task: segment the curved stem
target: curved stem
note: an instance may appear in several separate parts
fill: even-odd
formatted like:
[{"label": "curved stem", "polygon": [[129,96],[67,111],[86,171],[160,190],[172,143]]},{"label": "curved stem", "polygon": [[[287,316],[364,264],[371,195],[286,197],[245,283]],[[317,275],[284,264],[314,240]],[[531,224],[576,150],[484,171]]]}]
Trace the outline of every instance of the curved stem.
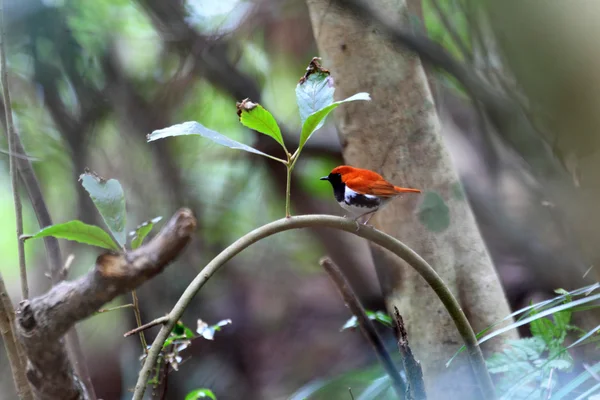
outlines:
[{"label": "curved stem", "polygon": [[161,329],[154,341],[138,377],[133,398],[135,400],[142,400],[150,373],[159,355],[163,344],[193,298],[214,273],[224,264],[246,248],[260,240],[277,233],[289,230],[312,227],[323,227],[337,229],[352,233],[379,245],[394,253],[405,261],[421,275],[437,295],[449,313],[465,343],[472,368],[481,390],[484,398],[489,399],[496,398],[492,380],[487,370],[483,356],[475,335],[458,302],[444,282],[430,265],[414,251],[404,244],[393,237],[375,229],[369,226],[360,225],[358,231],[354,220],[326,215],[304,215],[277,220],[254,230],[244,236],[225,249],[210,262],[194,279],[188,286],[168,315],[168,321]]}]

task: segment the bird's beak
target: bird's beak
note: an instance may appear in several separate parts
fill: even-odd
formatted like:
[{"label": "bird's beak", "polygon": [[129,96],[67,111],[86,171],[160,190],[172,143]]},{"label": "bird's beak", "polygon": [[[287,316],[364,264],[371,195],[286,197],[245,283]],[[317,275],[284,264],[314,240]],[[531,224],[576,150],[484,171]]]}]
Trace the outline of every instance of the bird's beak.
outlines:
[{"label": "bird's beak", "polygon": [[320,180],[329,180],[329,177],[327,176],[323,177],[321,177]]}]

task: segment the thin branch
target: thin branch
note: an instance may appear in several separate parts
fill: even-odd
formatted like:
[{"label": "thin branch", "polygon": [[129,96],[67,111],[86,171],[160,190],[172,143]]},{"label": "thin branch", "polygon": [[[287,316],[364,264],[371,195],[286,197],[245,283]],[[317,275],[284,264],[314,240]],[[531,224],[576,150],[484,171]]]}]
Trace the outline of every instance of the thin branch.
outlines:
[{"label": "thin branch", "polygon": [[139,326],[136,328],[125,333],[123,336],[126,337],[130,336],[148,329],[158,325],[162,325],[168,322],[169,320],[168,316],[163,316],[143,325]]},{"label": "thin branch", "polygon": [[408,400],[424,400],[427,398],[425,388],[422,369],[420,364],[415,358],[409,346],[407,332],[402,318],[397,307],[394,307],[394,316],[396,324],[396,329],[398,340],[398,346],[402,359],[408,383],[408,390],[405,398]]},{"label": "thin branch", "polygon": [[[139,303],[136,291],[134,289],[131,293],[133,301],[133,305],[136,322],[138,328],[142,326],[141,314],[139,307]],[[140,340],[142,348],[143,353],[146,354],[148,350],[148,346],[146,340],[143,330],[139,331],[140,336]]]},{"label": "thin branch", "polygon": [[86,399],[83,388],[74,375],[68,360],[61,338],[76,323],[94,314],[99,307],[118,296],[134,289],[158,274],[180,254],[189,241],[196,227],[196,220],[190,209],[180,209],[150,242],[129,253],[106,253],[99,256],[94,269],[75,281],[59,283],[44,295],[22,302],[17,315],[17,333],[29,360],[27,377],[37,400]]},{"label": "thin branch", "polygon": [[133,308],[134,306],[133,304],[129,303],[127,304],[126,304],[109,308],[105,309],[101,309],[96,312],[97,314],[102,313],[104,313],[114,311],[121,309],[128,308]]},{"label": "thin branch", "polygon": [[280,219],[256,229],[239,239],[216,256],[194,279],[188,286],[168,315],[169,320],[160,330],[152,345],[138,377],[133,398],[135,400],[142,400],[150,374],[158,358],[164,342],[194,297],[215,272],[224,264],[246,248],[262,239],[278,233],[294,229],[317,227],[338,229],[359,236],[379,245],[400,257],[421,275],[442,302],[453,320],[465,344],[473,372],[485,399],[496,399],[494,387],[486,367],[484,358],[472,328],[458,302],[447,286],[432,267],[420,256],[407,246],[393,237],[375,229],[369,226],[360,225],[358,231],[354,220],[327,215],[306,215]]},{"label": "thin branch", "polygon": [[384,369],[390,377],[397,394],[399,398],[403,398],[408,389],[390,355],[377,332],[373,323],[368,317],[358,298],[340,269],[330,258],[326,257],[318,261],[325,270],[337,288],[350,312],[356,317],[359,326],[363,334],[367,340],[373,347]]},{"label": "thin branch", "polygon": [[0,331],[13,377],[17,394],[20,399],[33,399],[33,395],[30,388],[25,374],[26,358],[22,356],[19,346],[15,336],[14,313],[13,305],[8,295],[3,278],[0,274]]},{"label": "thin branch", "polygon": [[20,238],[23,233],[23,225],[22,206],[18,186],[18,172],[14,154],[21,153],[16,151],[15,140],[17,133],[13,122],[10,92],[9,88],[5,46],[6,36],[4,13],[4,1],[0,0],[0,62],[2,93],[4,104],[6,119],[6,130],[10,155],[9,156],[9,169],[13,194],[13,199],[15,211],[16,229],[21,288],[23,299],[27,299],[29,295],[24,247],[24,243]]}]

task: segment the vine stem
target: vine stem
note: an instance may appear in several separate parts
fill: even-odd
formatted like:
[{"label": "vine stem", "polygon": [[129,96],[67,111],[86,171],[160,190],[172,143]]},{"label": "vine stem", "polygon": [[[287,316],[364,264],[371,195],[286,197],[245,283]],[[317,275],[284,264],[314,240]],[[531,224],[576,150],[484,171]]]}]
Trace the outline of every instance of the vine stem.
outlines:
[{"label": "vine stem", "polygon": [[[139,303],[136,291],[132,289],[131,296],[132,294],[134,312],[137,326],[139,329],[142,325],[141,315],[139,307]],[[140,330],[139,333],[142,349],[143,353],[146,354],[148,350],[147,342],[143,330]]]},{"label": "vine stem", "polygon": [[188,286],[168,315],[168,319],[160,330],[153,343],[147,357],[139,374],[134,393],[133,400],[142,400],[150,374],[160,354],[163,344],[193,298],[216,271],[224,264],[246,248],[260,240],[280,232],[296,229],[314,227],[321,227],[337,229],[355,234],[385,248],[400,257],[419,273],[433,290],[444,305],[456,326],[465,344],[473,372],[485,399],[495,399],[496,395],[492,381],[485,364],[484,358],[473,330],[459,304],[448,287],[430,265],[420,256],[407,246],[395,238],[369,226],[359,225],[358,231],[354,220],[339,217],[326,215],[305,215],[281,219],[258,228],[245,235],[225,249],[210,262],[194,279]]}]

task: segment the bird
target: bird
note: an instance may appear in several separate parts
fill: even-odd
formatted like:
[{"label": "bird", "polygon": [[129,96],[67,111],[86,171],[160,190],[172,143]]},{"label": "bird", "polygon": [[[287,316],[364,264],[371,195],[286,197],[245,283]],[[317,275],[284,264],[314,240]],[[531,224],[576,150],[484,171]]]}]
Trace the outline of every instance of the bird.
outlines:
[{"label": "bird", "polygon": [[320,180],[329,181],[333,189],[334,196],[342,208],[349,212],[357,223],[358,229],[358,220],[364,216],[369,215],[363,224],[366,225],[373,215],[380,209],[389,203],[393,199],[405,193],[421,193],[420,189],[398,187],[385,180],[381,175],[373,171],[366,169],[361,169],[346,165],[336,166],[327,176],[321,177]]}]

